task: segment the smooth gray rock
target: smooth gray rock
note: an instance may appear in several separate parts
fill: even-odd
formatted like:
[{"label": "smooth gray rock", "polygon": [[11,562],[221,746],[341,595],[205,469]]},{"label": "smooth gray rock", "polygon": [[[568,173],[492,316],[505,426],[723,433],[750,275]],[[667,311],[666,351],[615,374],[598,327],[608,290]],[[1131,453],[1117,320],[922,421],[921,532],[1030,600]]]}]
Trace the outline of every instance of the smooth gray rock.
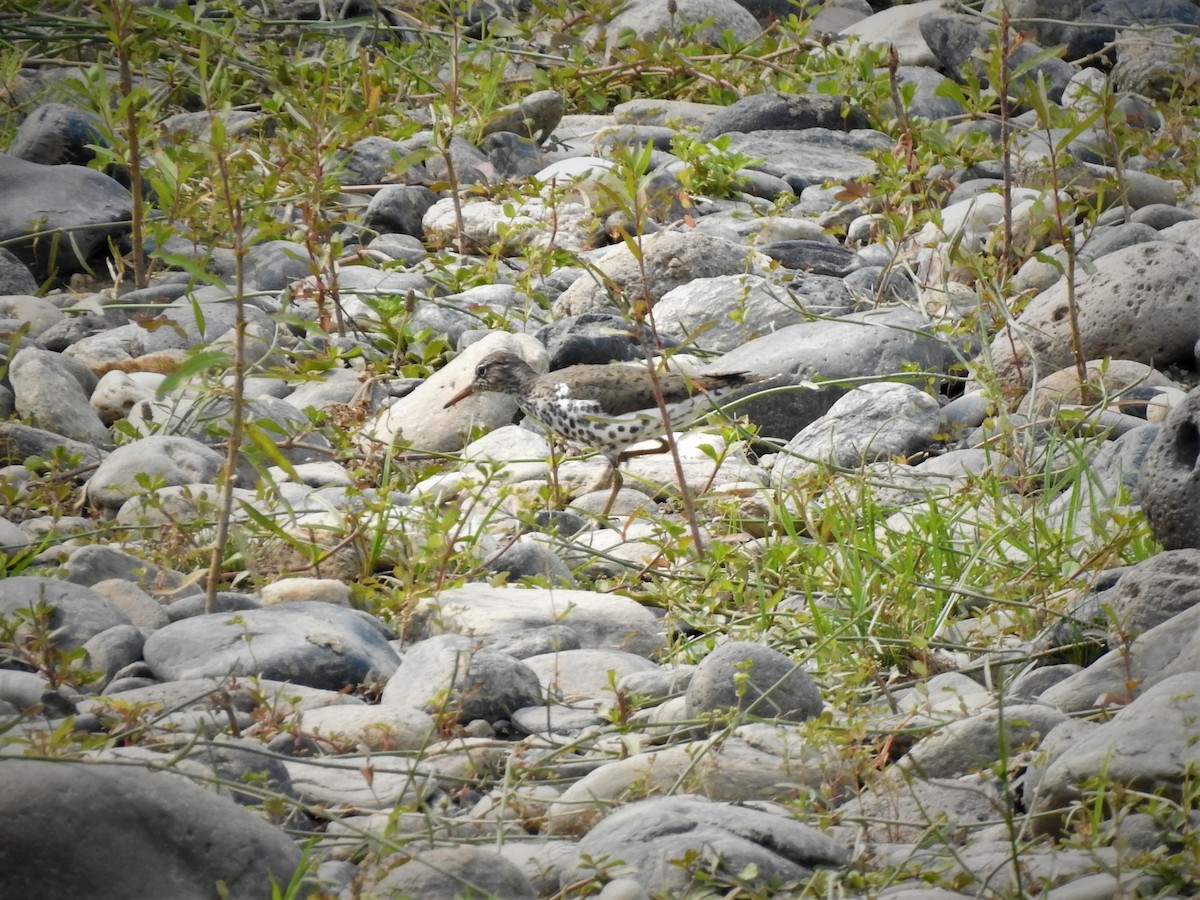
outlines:
[{"label": "smooth gray rock", "polygon": [[1127,636],[1135,636],[1151,629],[1200,602],[1200,549],[1188,548],[1159,553],[1137,564],[1122,576],[1114,589],[1105,593],[1104,606],[1115,633]]},{"label": "smooth gray rock", "polygon": [[8,156],[44,165],[68,165],[87,166],[95,156],[95,151],[90,145],[108,146],[99,127],[101,123],[96,115],[72,104],[58,103],[43,103],[27,115],[12,138],[7,149]]},{"label": "smooth gray rock", "polygon": [[177,588],[182,585],[186,577],[183,573],[150,564],[129,553],[112,546],[103,544],[92,544],[79,547],[71,552],[65,563],[66,581],[90,587],[96,583],[110,579],[120,579],[146,587],[167,590]]},{"label": "smooth gray rock", "polygon": [[699,886],[690,867],[674,864],[694,854],[700,855],[695,865],[707,873],[713,868],[729,877],[740,877],[752,863],[756,868],[753,882],[765,886],[773,881],[806,881],[817,867],[842,865],[848,857],[847,850],[821,832],[790,817],[745,806],[711,802],[697,796],[682,795],[634,802],[610,814],[579,841],[574,861],[560,875],[563,887],[595,873],[590,860],[621,860],[625,864],[606,870],[607,878],[631,877],[650,890],[672,896],[686,896],[690,887]]},{"label": "smooth gray rock", "polygon": [[1008,686],[1007,695],[1010,700],[1016,702],[1037,700],[1048,689],[1081,671],[1082,667],[1075,664],[1057,664],[1035,668],[1021,674]]},{"label": "smooth gray rock", "polygon": [[477,640],[461,635],[442,635],[421,641],[406,652],[399,668],[384,687],[381,703],[425,709],[435,714],[450,713],[461,724],[480,718],[490,723],[509,718],[516,709],[542,704],[543,694],[537,675],[521,661],[507,654],[487,649]]},{"label": "smooth gray rock", "polygon": [[112,435],[88,401],[89,394],[72,373],[72,365],[59,354],[40,349],[26,348],[17,352],[9,364],[8,375],[13,391],[17,411],[36,427],[43,428],[68,438],[100,447],[112,446]]},{"label": "smooth gray rock", "polygon": [[0,464],[23,464],[31,457],[51,458],[60,452],[79,459],[82,464],[96,464],[108,455],[107,451],[90,444],[68,438],[53,432],[13,422],[0,422]]},{"label": "smooth gray rock", "polygon": [[515,632],[489,634],[483,638],[484,645],[489,649],[521,659],[541,654],[580,649],[579,635],[570,627],[563,625],[548,625]]},{"label": "smooth gray rock", "polygon": [[1134,697],[1175,674],[1189,673],[1195,678],[1200,671],[1200,606],[1194,606],[1136,637],[1130,644],[1116,647],[1082,670],[1044,691],[1038,702],[1054,706],[1067,713],[1081,712],[1102,705],[1126,703]]},{"label": "smooth gray rock", "polygon": [[88,502],[108,510],[116,510],[129,499],[147,493],[139,482],[144,481],[163,487],[200,483],[213,483],[224,464],[224,454],[188,436],[151,435],[123,445],[112,452],[93,474],[86,487]]},{"label": "smooth gray rock", "polygon": [[[37,337],[48,329],[63,321],[65,317],[61,310],[45,299],[24,293],[5,293],[0,282],[0,319],[11,319],[23,326],[28,326],[28,336]],[[31,290],[36,290],[36,284]]]},{"label": "smooth gray rock", "polygon": [[1080,798],[1082,786],[1099,777],[1119,785],[1139,788],[1154,787],[1177,791],[1200,761],[1200,691],[1195,671],[1164,679],[1089,732],[1086,739],[1070,743],[1045,769],[1037,783],[1031,808],[1036,814],[1032,825],[1037,833],[1057,833],[1065,808]]},{"label": "smooth gray rock", "polygon": [[418,641],[447,631],[486,639],[488,635],[518,632],[558,625],[570,628],[578,637],[580,646],[619,649],[649,657],[666,647],[662,624],[650,610],[628,597],[600,592],[514,587],[495,587],[480,583],[472,583],[419,600],[411,615],[410,633]]},{"label": "smooth gray rock", "polygon": [[303,244],[284,240],[271,240],[252,245],[246,255],[247,272],[251,280],[262,291],[281,291],[293,282],[310,276],[316,263],[309,258],[309,253]]},{"label": "smooth gray rock", "polygon": [[387,680],[395,670],[399,660],[381,626],[367,614],[323,603],[298,602],[242,611],[234,615],[219,613],[180,620],[153,633],[146,642],[144,657],[161,680],[236,675],[253,675],[333,690]]},{"label": "smooth gray rock", "polygon": [[945,844],[962,844],[976,831],[997,818],[1004,801],[994,782],[985,781],[975,774],[956,778],[912,777],[887,777],[901,775],[897,772],[886,775],[859,796],[839,808],[844,815],[863,818],[866,839],[881,843],[920,842],[932,836]]},{"label": "smooth gray rock", "polygon": [[[980,82],[986,84],[987,76],[986,62],[980,58],[980,51],[986,53],[995,47],[995,29],[991,24],[974,18],[946,11],[929,13],[921,19],[920,28],[922,35],[939,60],[944,71],[957,75],[973,69]],[[1032,41],[1026,41],[1013,46],[1011,65],[1014,69],[1025,63],[1025,70],[1017,83],[1031,82],[1039,78],[1044,79],[1049,99],[1057,104],[1075,69],[1056,57],[1050,57],[1030,66],[1029,62],[1043,50]]]},{"label": "smooth gray rock", "polygon": [[469,896],[505,898],[509,900],[533,900],[537,896],[530,881],[513,862],[486,848],[463,844],[432,849],[417,854],[404,864],[393,869],[371,887],[371,892],[381,896],[414,897],[423,900],[456,900]]},{"label": "smooth gray rock", "polygon": [[500,133],[510,133],[526,139],[535,139],[538,145],[543,144],[559,124],[565,111],[565,98],[558,91],[544,90],[529,94],[516,103],[501,108],[494,113],[482,127],[481,132],[485,137]]},{"label": "smooth gray rock", "polygon": [[725,354],[712,364],[713,371],[743,371],[766,376],[784,374],[811,380],[836,380],[880,375],[894,376],[913,366],[926,371],[944,371],[962,358],[961,350],[933,334],[933,324],[919,314],[902,308],[883,308],[846,315],[832,321],[814,321],[786,327],[747,343]]},{"label": "smooth gray rock", "polygon": [[1065,713],[1050,707],[1033,704],[1022,704],[993,709],[949,723],[933,734],[918,741],[899,762],[899,768],[919,778],[950,778],[988,770],[1007,752],[1009,763],[1016,754],[1035,747],[1052,728],[1068,718]]},{"label": "smooth gray rock", "polygon": [[514,582],[524,579],[533,579],[537,582],[574,589],[577,585],[573,573],[563,560],[546,545],[539,542],[518,542],[488,561],[488,570],[499,573],[507,573],[509,581]]},{"label": "smooth gray rock", "polygon": [[125,765],[56,762],[10,757],[0,767],[0,896],[71,900],[86,896],[127,897],[170,897],[174,900],[211,900],[216,884],[223,883],[231,900],[259,900],[272,894],[271,880],[286,885],[300,862],[300,849],[288,836],[256,815],[178,775],[154,772]]},{"label": "smooth gray rock", "polygon": [[1200,389],[1195,389],[1166,417],[1146,454],[1139,484],[1143,508],[1153,533],[1166,549],[1200,548],[1200,436]]},{"label": "smooth gray rock", "polygon": [[799,183],[818,185],[830,180],[836,181],[867,176],[876,172],[876,163],[866,154],[891,148],[895,140],[880,132],[863,128],[846,131],[834,128],[813,127],[798,131],[760,130],[730,133],[729,150],[762,160],[755,168],[795,185]]},{"label": "smooth gray rock", "polygon": [[114,626],[130,624],[129,619],[110,601],[90,588],[40,576],[11,576],[0,580],[0,616],[11,616],[19,610],[31,608],[38,604],[46,604],[50,609],[47,623],[52,643],[66,650],[80,648],[92,637]]},{"label": "smooth gray rock", "polygon": [[0,242],[30,268],[38,281],[85,270],[91,257],[106,245],[108,239],[128,231],[131,208],[131,195],[117,182],[91,169],[73,165],[42,165],[6,156],[0,156],[0,195],[6,200],[0,208]]},{"label": "smooth gray rock", "polygon": [[374,195],[364,215],[364,226],[380,233],[397,233],[421,237],[423,233],[421,224],[424,214],[438,199],[436,194],[422,185],[386,185]]},{"label": "smooth gray rock", "polygon": [[743,641],[730,641],[720,645],[699,664],[690,681],[686,693],[686,706],[688,719],[730,708],[757,718],[802,721],[819,714],[823,706],[819,688],[800,662],[762,644]]},{"label": "smooth gray rock", "polygon": [[795,481],[816,475],[828,466],[856,468],[865,463],[897,457],[907,457],[931,447],[941,427],[938,403],[934,398],[910,385],[876,381],[855,389],[838,400],[823,417],[805,428],[782,449],[771,474],[773,484],[782,488]]},{"label": "smooth gray rock", "polygon": [[[375,135],[371,135],[356,142],[343,157],[336,175],[342,184],[381,184],[403,174],[396,165],[416,148],[410,144]],[[407,171],[417,171],[419,180],[424,181],[418,175],[424,172],[424,167],[419,164]]]},{"label": "smooth gray rock", "polygon": [[119,671],[141,659],[145,638],[140,629],[131,624],[123,624],[114,626],[91,637],[83,646],[86,656],[82,666],[86,671],[100,673],[101,679],[86,685],[85,689],[92,691],[101,691]]},{"label": "smooth gray rock", "polygon": [[792,280],[787,282],[750,275],[729,275],[697,279],[668,291],[655,306],[654,315],[658,332],[688,348],[717,352],[730,351],[756,338],[811,319],[812,315],[839,316],[850,312],[855,302],[845,284],[838,278],[797,272]]},{"label": "smooth gray rock", "polygon": [[767,92],[749,95],[726,107],[709,121],[700,134],[700,140],[709,141],[723,134],[734,132],[746,133],[760,131],[802,131],[814,128],[822,128],[843,131],[867,127],[869,122],[862,110],[852,109],[847,113],[841,98],[825,94],[799,94]]},{"label": "smooth gray rock", "polygon": [[555,317],[561,317],[597,312],[612,312],[612,296],[624,296],[628,301],[645,299],[652,305],[672,289],[701,278],[744,273],[765,275],[765,258],[739,244],[697,231],[663,231],[642,241],[642,260],[638,260],[626,245],[622,244],[607,253],[596,265],[596,270],[579,277],[554,303]]},{"label": "smooth gray rock", "polygon": [[692,35],[692,40],[714,45],[724,30],[730,29],[737,41],[749,41],[755,38],[761,30],[753,15],[734,0],[677,0],[673,13],[665,4],[649,0],[635,0],[609,21],[606,30],[609,40],[616,42],[624,31],[632,31],[639,40],[650,40],[662,35],[679,35],[684,25],[703,25]]},{"label": "smooth gray rock", "polygon": [[30,295],[36,292],[38,288],[38,284],[28,266],[7,248],[0,247],[0,296],[15,295]]}]

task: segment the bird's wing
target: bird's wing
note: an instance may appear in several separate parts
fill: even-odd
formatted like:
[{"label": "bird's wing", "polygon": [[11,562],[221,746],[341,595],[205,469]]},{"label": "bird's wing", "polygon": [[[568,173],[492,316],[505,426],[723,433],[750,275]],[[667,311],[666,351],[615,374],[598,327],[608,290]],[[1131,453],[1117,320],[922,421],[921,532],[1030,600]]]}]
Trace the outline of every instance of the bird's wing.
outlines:
[{"label": "bird's wing", "polygon": [[[656,409],[657,403],[652,382],[642,377],[638,368],[630,367],[630,379],[621,381],[619,390],[614,390],[614,370],[621,368],[613,365],[572,367],[571,384],[561,383],[557,386],[561,397],[577,401],[588,401],[596,403],[594,413],[608,418],[620,416],[641,410]],[[685,397],[689,392],[681,376],[670,373],[659,373],[660,385],[668,398],[682,390]]]}]

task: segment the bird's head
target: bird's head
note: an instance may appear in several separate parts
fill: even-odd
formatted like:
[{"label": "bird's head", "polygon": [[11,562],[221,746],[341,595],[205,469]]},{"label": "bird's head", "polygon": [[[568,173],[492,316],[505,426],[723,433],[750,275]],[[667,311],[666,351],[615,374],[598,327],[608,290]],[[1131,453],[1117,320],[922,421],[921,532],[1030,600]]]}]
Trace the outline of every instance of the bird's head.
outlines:
[{"label": "bird's head", "polygon": [[447,409],[473,393],[488,392],[514,394],[519,393],[529,380],[536,377],[536,372],[519,355],[506,351],[499,351],[488,355],[475,368],[473,381],[452,397],[443,407]]}]

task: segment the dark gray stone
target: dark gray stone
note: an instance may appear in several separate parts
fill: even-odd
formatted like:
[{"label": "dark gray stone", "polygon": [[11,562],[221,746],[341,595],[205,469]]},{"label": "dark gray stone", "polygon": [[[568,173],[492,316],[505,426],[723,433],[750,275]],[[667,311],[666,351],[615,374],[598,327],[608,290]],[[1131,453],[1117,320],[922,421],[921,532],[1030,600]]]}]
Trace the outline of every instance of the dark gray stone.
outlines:
[{"label": "dark gray stone", "polygon": [[381,234],[394,233],[423,237],[422,217],[437,200],[437,195],[424,186],[416,185],[386,185],[373,196],[364,216],[364,226]]},{"label": "dark gray stone", "polygon": [[13,576],[0,580],[0,616],[11,616],[18,610],[31,608],[36,604],[45,604],[51,608],[47,623],[53,643],[67,651],[81,647],[92,637],[114,626],[130,624],[129,619],[114,604],[90,588],[40,576]]},{"label": "dark gray stone", "polygon": [[99,120],[95,115],[71,104],[57,103],[45,103],[33,110],[21,124],[9,145],[7,152],[8,156],[44,165],[60,165],[65,164],[85,166],[95,158],[95,151],[89,145],[108,146],[99,128]]},{"label": "dark gray stone", "polygon": [[272,895],[272,880],[285,886],[300,862],[300,850],[291,838],[256,815],[176,774],[154,772],[125,765],[53,762],[13,757],[0,766],[0,895],[7,897],[36,897],[40,900],[72,900],[84,896],[127,897],[170,897],[174,900],[210,900],[218,883],[225,884],[229,900],[259,900]]},{"label": "dark gray stone", "polygon": [[1200,27],[1200,8],[1188,0],[1099,0],[1084,9],[1072,24],[1065,28],[1061,38],[1066,45],[1066,60],[1076,60],[1102,51],[1115,39],[1119,26],[1134,26],[1140,28],[1150,28],[1158,26],[1181,26],[1193,31]]},{"label": "dark gray stone", "polygon": [[[609,815],[580,840],[573,862],[560,874],[563,887],[596,873],[592,861],[607,860],[624,862],[607,876],[633,877],[647,890],[669,896],[691,896],[689,889],[712,884],[706,877],[714,871],[730,878],[743,878],[749,865],[756,867],[753,882],[765,889],[772,883],[808,880],[816,867],[842,865],[848,857],[847,850],[821,832],[794,819],[742,805],[711,802],[696,796],[685,795],[634,802]],[[697,855],[692,867],[678,863]]]},{"label": "dark gray stone", "polygon": [[490,571],[507,573],[509,581],[517,581],[528,577],[549,585],[570,588],[576,587],[576,582],[570,569],[563,560],[546,545],[540,542],[535,543],[519,542],[510,546],[487,564]]},{"label": "dark gray stone", "polygon": [[371,887],[369,892],[379,896],[420,898],[424,900],[458,900],[465,897],[495,897],[510,900],[533,900],[536,895],[531,883],[516,865],[493,851],[467,844],[437,848],[417,854],[407,862],[389,872]]},{"label": "dark gray stone", "polygon": [[453,713],[458,722],[465,723],[477,719],[493,722],[507,718],[517,709],[542,704],[542,689],[537,675],[526,665],[514,657],[488,649],[479,640],[448,633],[423,640],[407,651],[400,667],[384,688],[382,703]]},{"label": "dark gray stone", "polygon": [[13,422],[0,422],[0,464],[22,464],[32,457],[50,458],[59,452],[78,458],[82,464],[96,464],[108,455],[105,450],[83,442],[74,440],[52,432]]},{"label": "dark gray stone", "polygon": [[252,245],[246,255],[247,271],[253,284],[263,291],[281,291],[293,282],[311,276],[317,263],[311,259],[304,245],[287,240],[274,240]]},{"label": "dark gray stone", "polygon": [[[557,91],[545,90],[533,93],[523,98],[517,103],[501,108],[483,125],[482,132],[485,138],[506,133],[525,139],[536,141],[537,145],[542,145],[560,123],[566,107],[564,96]],[[484,144],[485,150],[489,143],[485,140]]]},{"label": "dark gray stone", "polygon": [[[986,84],[987,77],[986,56],[980,57],[979,50],[986,54],[997,48],[996,29],[985,21],[949,12],[932,12],[923,17],[920,22],[921,35],[937,57],[943,70],[954,75],[973,69],[981,82]],[[1035,65],[1022,77],[1014,80],[1014,90],[1026,90],[1038,76],[1046,79],[1049,98],[1056,103],[1061,99],[1063,91],[1076,70],[1062,60],[1052,57]],[[1042,48],[1030,40],[1016,45],[1012,53],[1010,69],[1015,69],[1042,52]]]},{"label": "dark gray stone", "polygon": [[[535,337],[546,345],[549,356],[549,367],[551,371],[579,364],[602,364],[615,361],[628,361],[645,358],[645,342],[652,342],[652,336],[645,326],[640,329],[629,320],[616,314],[598,312],[561,318],[537,331]],[[638,335],[639,330],[644,338],[639,342]]]},{"label": "dark gray stone", "polygon": [[1114,632],[1127,636],[1135,636],[1156,626],[1200,602],[1200,549],[1188,548],[1161,552],[1135,565],[1120,579],[1115,588],[1105,593],[1105,608]]},{"label": "dark gray stone", "polygon": [[92,544],[80,547],[72,551],[65,564],[66,581],[90,587],[107,579],[120,579],[137,584],[145,588],[166,590],[177,588],[182,585],[186,577],[183,573],[157,567],[115,547],[102,544]]},{"label": "dark gray stone", "polygon": [[714,116],[701,132],[700,140],[709,141],[723,134],[735,132],[807,130],[813,128],[823,128],[841,131],[869,127],[869,121],[863,111],[852,108],[847,112],[841,98],[823,94],[760,93],[743,98],[726,107]]},{"label": "dark gray stone", "polygon": [[234,675],[260,675],[267,678],[333,690],[387,680],[395,670],[399,660],[380,624],[364,613],[323,603],[292,602],[231,614],[219,613],[176,621],[149,636],[143,654],[158,678],[165,680]]},{"label": "dark gray stone", "polygon": [[[214,482],[224,463],[224,454],[190,437],[163,435],[152,435],[123,445],[115,450],[94,472],[87,486],[87,501],[105,509],[116,510],[131,497],[146,493],[139,483],[140,478],[164,486]],[[238,474],[250,477],[249,471]]]},{"label": "dark gray stone", "polygon": [[813,679],[803,669],[802,664],[764,645],[745,641],[730,641],[719,646],[700,663],[689,684],[686,695],[688,718],[732,708],[758,718],[802,721],[820,713],[822,706],[820,691]]},{"label": "dark gray stone", "polygon": [[32,295],[38,290],[38,284],[28,266],[23,262],[7,248],[0,247],[0,296],[17,295]]},{"label": "dark gray stone", "polygon": [[0,242],[30,268],[38,281],[87,270],[94,254],[106,247],[108,239],[128,232],[131,209],[131,195],[114,180],[88,168],[69,165],[46,166],[0,155],[0,196],[4,196],[4,204],[0,206]]},{"label": "dark gray stone", "polygon": [[1134,210],[1130,217],[1130,222],[1144,224],[1156,230],[1161,230],[1179,222],[1195,220],[1197,217],[1195,213],[1185,208],[1168,204],[1151,204]]},{"label": "dark gray stone", "polygon": [[1163,238],[1156,229],[1144,223],[1131,222],[1113,226],[1103,226],[1095,230],[1088,241],[1079,248],[1081,254],[1092,260],[1098,259],[1108,254],[1129,246],[1157,241]]},{"label": "dark gray stone", "polygon": [[946,119],[963,114],[964,110],[958,101],[942,96],[938,92],[939,87],[949,79],[933,69],[925,66],[898,66],[897,77],[902,89],[912,87],[913,95],[907,106],[907,114],[911,117],[917,117],[932,120]]},{"label": "dark gray stone", "polygon": [[82,665],[85,670],[98,673],[102,676],[100,680],[88,684],[85,689],[91,691],[101,691],[120,670],[140,660],[145,639],[140,629],[131,624],[114,626],[90,638],[83,646],[87,655]]},{"label": "dark gray stone", "polygon": [[379,184],[392,180],[401,173],[397,171],[397,164],[409,154],[412,148],[406,144],[380,136],[369,136],[355,143],[345,155],[338,173],[339,180],[345,184]]},{"label": "dark gray stone", "polygon": [[1032,701],[1038,699],[1045,691],[1082,670],[1078,664],[1057,664],[1034,668],[1017,677],[1007,689],[1007,696],[1012,701]]},{"label": "dark gray stone", "polygon": [[1200,548],[1200,389],[1194,389],[1168,416],[1146,454],[1140,482],[1142,504],[1152,531],[1165,549]]},{"label": "dark gray stone", "polygon": [[756,249],[770,257],[779,261],[782,266],[812,274],[839,277],[845,276],[857,263],[855,253],[845,248],[820,241],[799,239],[773,242],[758,245]]},{"label": "dark gray stone", "polygon": [[89,401],[89,392],[74,375],[79,364],[50,351],[28,348],[18,351],[9,365],[8,375],[13,391],[17,410],[35,426],[50,430],[72,439],[101,447],[112,446],[112,436]]},{"label": "dark gray stone", "polygon": [[509,132],[502,131],[489,134],[482,139],[481,146],[498,178],[513,180],[533,176],[545,166],[545,159],[531,139]]},{"label": "dark gray stone", "polygon": [[[170,623],[206,614],[207,597],[203,592],[189,596],[182,597],[170,603],[165,610]],[[218,591],[214,608],[214,613],[225,613],[259,609],[263,606],[257,599],[249,595],[231,591]]]}]

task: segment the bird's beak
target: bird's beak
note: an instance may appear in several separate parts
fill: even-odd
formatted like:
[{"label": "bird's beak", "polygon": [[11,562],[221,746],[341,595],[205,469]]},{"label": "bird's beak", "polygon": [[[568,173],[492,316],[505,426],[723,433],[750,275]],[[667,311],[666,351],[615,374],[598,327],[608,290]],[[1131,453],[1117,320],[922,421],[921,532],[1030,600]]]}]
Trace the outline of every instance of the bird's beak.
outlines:
[{"label": "bird's beak", "polygon": [[456,394],[448,401],[444,404],[443,409],[448,409],[475,392],[475,385],[473,381]]}]

